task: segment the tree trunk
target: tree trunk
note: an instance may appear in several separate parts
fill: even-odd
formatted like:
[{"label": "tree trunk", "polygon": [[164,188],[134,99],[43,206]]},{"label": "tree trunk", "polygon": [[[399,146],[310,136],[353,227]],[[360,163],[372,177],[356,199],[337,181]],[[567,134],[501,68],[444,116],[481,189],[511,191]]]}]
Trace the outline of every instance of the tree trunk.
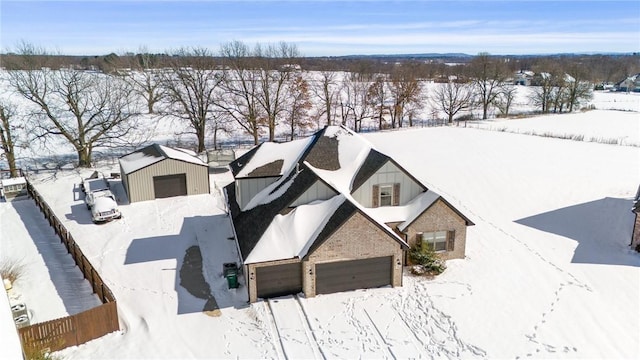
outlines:
[{"label": "tree trunk", "polygon": [[275,137],[275,119],[269,119],[269,127],[268,125],[269,131],[269,141],[272,142],[274,141]]},{"label": "tree trunk", "polygon": [[197,138],[198,138],[198,142],[197,153],[201,153],[205,151],[205,137],[204,130],[202,131],[198,131]]},{"label": "tree trunk", "polygon": [[87,168],[91,167],[91,151],[89,147],[85,147],[85,148],[78,150],[77,149],[78,159],[78,166]]},{"label": "tree trunk", "polygon": [[217,136],[218,130],[218,125],[214,126],[213,140],[214,144],[214,150],[218,150],[219,149],[218,146]]},{"label": "tree trunk", "polygon": [[295,121],[296,120],[292,119],[290,121],[290,140],[293,141],[295,132]]},{"label": "tree trunk", "polygon": [[19,177],[16,165],[15,156],[16,155],[12,152],[8,152],[6,153],[5,153],[10,172],[10,176],[13,178],[14,177]]}]

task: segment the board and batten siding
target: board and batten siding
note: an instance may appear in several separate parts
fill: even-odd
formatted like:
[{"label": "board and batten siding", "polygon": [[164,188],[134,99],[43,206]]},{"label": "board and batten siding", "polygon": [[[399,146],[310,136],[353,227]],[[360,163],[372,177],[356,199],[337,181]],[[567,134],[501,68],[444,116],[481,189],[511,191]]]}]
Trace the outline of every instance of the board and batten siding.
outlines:
[{"label": "board and batten siding", "polygon": [[236,179],[236,199],[240,208],[244,209],[251,199],[261,191],[271,184],[278,180],[281,177],[262,177],[260,178],[244,178]]},{"label": "board and batten siding", "polygon": [[155,199],[153,177],[180,174],[186,174],[187,191],[187,195],[193,195],[209,193],[210,189],[209,181],[208,166],[204,166],[172,159],[165,159],[161,161],[131,173],[127,175],[125,181],[130,203],[131,202],[143,201]]},{"label": "board and batten siding", "polygon": [[369,208],[373,207],[372,200],[372,189],[373,185],[387,185],[400,184],[400,191],[399,206],[405,205],[412,200],[424,190],[421,185],[416,182],[398,167],[390,161],[388,161],[357,189],[351,194],[356,201],[363,206]]},{"label": "board and batten siding", "polygon": [[337,193],[323,182],[321,181],[316,181],[313,185],[297,198],[289,207],[295,207],[301,205],[307,204],[317,200],[327,200],[337,195]]}]

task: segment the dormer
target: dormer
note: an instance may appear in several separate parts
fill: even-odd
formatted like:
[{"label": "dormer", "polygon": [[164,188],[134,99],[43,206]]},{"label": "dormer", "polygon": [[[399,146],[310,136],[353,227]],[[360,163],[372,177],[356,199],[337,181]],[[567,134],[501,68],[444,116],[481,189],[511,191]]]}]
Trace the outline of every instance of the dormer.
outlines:
[{"label": "dormer", "polygon": [[301,154],[311,141],[307,138],[284,143],[264,143],[255,147],[231,163],[230,167],[235,180],[235,188],[236,200],[240,209],[244,210],[254,197],[288,173],[297,165]]},{"label": "dormer", "polygon": [[388,206],[403,206],[407,204],[416,197],[427,190],[424,186],[393,160],[387,156],[372,148],[358,171],[353,181],[351,194],[356,201],[365,208],[372,208]]}]

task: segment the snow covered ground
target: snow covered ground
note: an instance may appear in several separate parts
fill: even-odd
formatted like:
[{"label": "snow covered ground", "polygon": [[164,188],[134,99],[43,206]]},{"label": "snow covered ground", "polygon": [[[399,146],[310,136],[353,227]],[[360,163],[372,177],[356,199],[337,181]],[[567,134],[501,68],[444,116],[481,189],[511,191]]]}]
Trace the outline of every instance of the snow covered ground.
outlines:
[{"label": "snow covered ground", "polygon": [[[93,225],[77,186],[80,176],[88,176],[92,171],[63,170],[35,175],[35,183],[116,296],[122,331],[58,353],[65,358],[445,358],[640,358],[640,307],[640,255],[629,249],[633,217],[630,208],[640,181],[640,147],[627,145],[638,140],[639,114],[616,111],[593,111],[584,113],[504,121],[506,126],[521,129],[606,137],[629,135],[623,146],[458,127],[415,129],[365,135],[377,148],[391,156],[433,190],[441,194],[477,224],[468,230],[467,259],[449,261],[446,272],[432,280],[404,274],[403,287],[362,290],[309,298],[287,297],[248,305],[243,278],[239,289],[229,290],[222,275],[222,263],[238,261],[231,228],[219,189],[231,180],[230,173],[212,174],[212,194],[127,204],[119,181],[112,181],[124,218],[104,225]],[[30,241],[14,241],[30,237],[42,216],[27,205],[0,204],[2,248],[44,258],[50,251]],[[203,313],[207,300],[193,296],[181,284],[180,272],[186,250],[198,245],[202,253],[205,276],[222,314],[214,318]],[[33,312],[64,316],[69,308],[33,302]],[[35,283],[18,283],[24,298],[41,296]],[[64,291],[49,289],[52,304],[65,303]],[[101,169],[108,173],[117,169],[117,163],[106,163]],[[47,275],[54,272],[41,261],[40,271]]]},{"label": "snow covered ground", "polygon": [[532,135],[573,139],[583,141],[625,145],[640,146],[640,124],[637,120],[640,116],[639,112],[628,112],[613,110],[594,110],[583,113],[572,113],[556,115],[544,115],[521,119],[495,119],[470,123],[468,126],[497,131],[502,131]]}]

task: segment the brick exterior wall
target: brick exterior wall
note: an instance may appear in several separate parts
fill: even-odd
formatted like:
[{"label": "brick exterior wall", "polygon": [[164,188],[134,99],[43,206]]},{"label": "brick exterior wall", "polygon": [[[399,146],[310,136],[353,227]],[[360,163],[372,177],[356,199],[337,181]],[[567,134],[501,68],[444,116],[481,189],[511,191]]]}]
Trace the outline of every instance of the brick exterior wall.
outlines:
[{"label": "brick exterior wall", "polygon": [[454,250],[437,253],[443,260],[454,259],[461,259],[465,257],[466,235],[466,225],[465,220],[461,217],[441,200],[437,200],[432,206],[415,220],[405,231],[407,235],[406,239],[410,247],[416,243],[417,239],[417,234],[421,232],[448,231],[455,230],[454,246]]},{"label": "brick exterior wall", "polygon": [[302,263],[303,279],[303,290],[307,298],[316,296],[315,279],[315,265],[319,263],[370,258],[386,256],[393,256],[393,263],[392,286],[402,286],[402,266],[403,252],[400,244],[384,231],[358,212],[350,218],[315,251]]},{"label": "brick exterior wall", "polygon": [[636,212],[635,217],[635,222],[633,231],[631,247],[635,250],[636,246],[640,244],[640,214]]}]

